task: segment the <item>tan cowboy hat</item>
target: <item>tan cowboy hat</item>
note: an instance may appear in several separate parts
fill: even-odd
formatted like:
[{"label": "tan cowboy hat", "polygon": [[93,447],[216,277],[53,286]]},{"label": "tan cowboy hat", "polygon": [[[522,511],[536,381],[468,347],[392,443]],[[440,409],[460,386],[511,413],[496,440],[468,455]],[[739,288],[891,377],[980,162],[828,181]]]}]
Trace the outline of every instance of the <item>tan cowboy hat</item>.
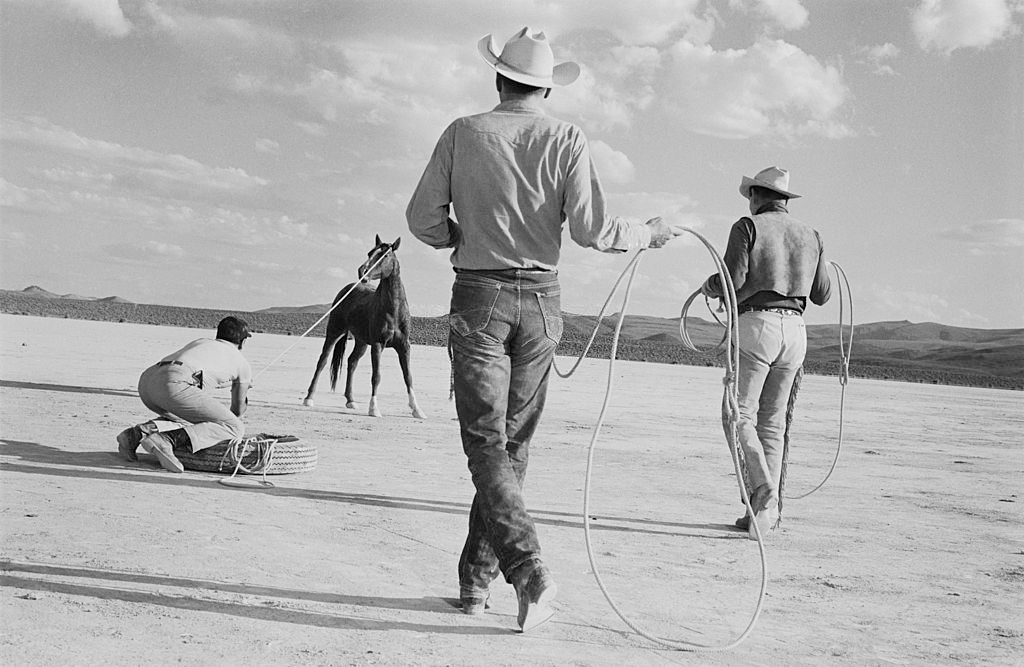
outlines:
[{"label": "tan cowboy hat", "polygon": [[743,175],[739,191],[745,198],[750,198],[750,188],[754,186],[762,187],[771,190],[791,199],[801,197],[801,196],[788,191],[789,185],[789,172],[776,166],[772,166],[761,171],[752,178]]},{"label": "tan cowboy hat", "polygon": [[478,50],[486,62],[499,73],[508,78],[527,85],[548,88],[572,84],[580,74],[580,67],[574,62],[565,62],[554,66],[554,57],[544,32],[531,32],[528,27],[524,27],[507,41],[500,54],[496,54],[496,43],[491,33],[478,40]]}]

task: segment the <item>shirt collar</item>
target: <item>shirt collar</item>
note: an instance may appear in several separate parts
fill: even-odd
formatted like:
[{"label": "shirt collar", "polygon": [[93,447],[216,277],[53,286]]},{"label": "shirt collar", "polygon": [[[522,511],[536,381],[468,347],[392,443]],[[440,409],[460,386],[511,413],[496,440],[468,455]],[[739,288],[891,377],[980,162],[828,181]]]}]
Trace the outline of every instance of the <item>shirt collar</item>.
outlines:
[{"label": "shirt collar", "polygon": [[768,212],[779,211],[788,213],[788,210],[785,204],[782,200],[774,200],[764,203],[756,212],[757,215]]},{"label": "shirt collar", "polygon": [[523,99],[506,100],[498,104],[494,109],[494,111],[517,113],[528,113],[545,114],[544,110],[537,104]]}]

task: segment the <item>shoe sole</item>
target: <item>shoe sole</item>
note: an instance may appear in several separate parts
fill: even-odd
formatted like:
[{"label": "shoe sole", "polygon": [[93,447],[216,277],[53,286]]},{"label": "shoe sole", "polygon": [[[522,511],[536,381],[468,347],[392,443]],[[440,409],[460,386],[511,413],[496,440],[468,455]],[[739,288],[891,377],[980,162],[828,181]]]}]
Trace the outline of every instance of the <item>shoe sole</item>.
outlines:
[{"label": "shoe sole", "polygon": [[161,465],[165,470],[176,473],[184,473],[184,467],[178,459],[173,454],[169,454],[157,447],[146,443],[145,438],[141,444],[146,451],[156,456]]},{"label": "shoe sole", "polygon": [[137,462],[138,458],[132,445],[130,434],[131,429],[127,429],[117,435],[116,439],[118,444],[118,450],[120,455],[125,459],[132,462]]},{"label": "shoe sole", "polygon": [[532,603],[520,600],[518,619],[521,633],[525,633],[549,620],[554,615],[555,611],[551,605],[557,594],[557,584],[551,583],[541,594],[537,600]]}]

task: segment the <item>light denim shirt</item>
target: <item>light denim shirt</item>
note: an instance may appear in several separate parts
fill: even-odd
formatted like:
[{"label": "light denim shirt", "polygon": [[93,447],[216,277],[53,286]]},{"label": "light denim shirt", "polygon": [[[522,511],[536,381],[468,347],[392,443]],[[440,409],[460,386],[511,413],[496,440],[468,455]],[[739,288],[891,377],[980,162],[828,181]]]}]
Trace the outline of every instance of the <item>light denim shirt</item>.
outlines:
[{"label": "light denim shirt", "polygon": [[457,119],[444,131],[405,212],[410,231],[419,239],[434,248],[454,248],[450,261],[456,269],[482,270],[523,269],[557,270],[563,222],[568,222],[571,238],[579,245],[606,252],[622,252],[649,246],[650,232],[646,225],[607,216],[604,193],[591,159],[587,139],[576,125],[549,117],[540,108],[522,100],[503,102],[489,112]]}]

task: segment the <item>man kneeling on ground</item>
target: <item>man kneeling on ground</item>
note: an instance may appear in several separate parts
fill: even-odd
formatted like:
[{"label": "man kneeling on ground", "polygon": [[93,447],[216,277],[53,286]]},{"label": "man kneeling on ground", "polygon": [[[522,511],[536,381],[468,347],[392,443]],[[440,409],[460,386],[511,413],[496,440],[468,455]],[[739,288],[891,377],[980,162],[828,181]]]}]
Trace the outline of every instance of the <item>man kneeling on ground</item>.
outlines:
[{"label": "man kneeling on ground", "polygon": [[[136,451],[139,446],[157,457],[162,467],[171,472],[182,473],[185,469],[173,451],[178,448],[195,453],[223,441],[243,437],[244,428],[241,418],[247,408],[247,393],[252,381],[251,366],[241,352],[245,339],[251,336],[246,322],[232,315],[222,319],[218,325],[216,339],[204,338],[195,340],[145,370],[140,377],[138,389],[141,400],[148,408],[158,414],[157,418],[125,429],[117,437],[119,455],[130,461],[137,461]],[[212,395],[214,389],[228,386],[232,387],[230,409]]]}]

